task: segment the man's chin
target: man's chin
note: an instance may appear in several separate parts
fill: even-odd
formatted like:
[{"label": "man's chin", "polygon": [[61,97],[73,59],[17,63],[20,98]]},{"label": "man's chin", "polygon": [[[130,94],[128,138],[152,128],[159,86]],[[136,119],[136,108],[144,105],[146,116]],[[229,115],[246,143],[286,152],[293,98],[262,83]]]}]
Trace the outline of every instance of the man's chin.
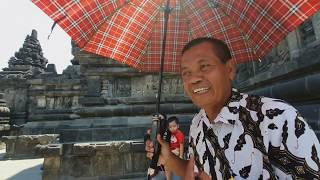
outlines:
[{"label": "man's chin", "polygon": [[207,103],[199,102],[195,102],[194,100],[193,102],[196,106],[200,108],[205,109]]}]

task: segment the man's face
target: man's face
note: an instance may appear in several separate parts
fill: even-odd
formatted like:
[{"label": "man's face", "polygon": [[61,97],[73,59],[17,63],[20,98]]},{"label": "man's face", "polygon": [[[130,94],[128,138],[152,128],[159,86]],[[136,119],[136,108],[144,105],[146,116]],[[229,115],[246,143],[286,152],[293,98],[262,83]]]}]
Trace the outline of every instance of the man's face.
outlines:
[{"label": "man's face", "polygon": [[218,108],[224,105],[229,97],[231,92],[231,83],[234,78],[235,74],[235,68],[231,59],[226,64],[222,63],[220,59],[216,55],[214,51],[217,51],[217,49],[214,50],[212,45],[206,41],[201,44],[194,46],[188,50],[182,55],[181,66],[181,72],[184,88],[186,92],[193,102],[193,103],[202,108]]},{"label": "man's face", "polygon": [[179,127],[179,126],[175,121],[171,121],[173,122],[170,122],[168,126],[169,126],[169,131],[172,133],[176,132]]}]

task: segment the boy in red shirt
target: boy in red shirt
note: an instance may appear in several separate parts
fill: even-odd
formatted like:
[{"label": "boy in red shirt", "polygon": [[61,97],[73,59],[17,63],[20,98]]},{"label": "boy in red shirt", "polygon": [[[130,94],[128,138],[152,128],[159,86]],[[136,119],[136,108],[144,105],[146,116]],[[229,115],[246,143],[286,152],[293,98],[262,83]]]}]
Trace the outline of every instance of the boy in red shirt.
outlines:
[{"label": "boy in red shirt", "polygon": [[[183,158],[184,150],[184,144],[185,136],[179,129],[179,121],[177,117],[173,116],[169,118],[168,118],[167,122],[168,124],[168,128],[170,132],[171,137],[170,140],[170,149],[174,154],[178,156],[182,159]],[[175,179],[181,179],[177,177],[179,176],[174,175],[172,172],[166,170],[166,174],[167,180]]]}]

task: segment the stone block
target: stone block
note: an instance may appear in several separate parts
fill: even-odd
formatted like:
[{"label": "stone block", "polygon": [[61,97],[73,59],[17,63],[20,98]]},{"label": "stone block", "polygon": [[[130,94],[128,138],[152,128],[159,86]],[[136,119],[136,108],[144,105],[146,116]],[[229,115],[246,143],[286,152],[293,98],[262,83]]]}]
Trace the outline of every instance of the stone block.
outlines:
[{"label": "stone block", "polygon": [[131,152],[134,153],[144,153],[145,151],[145,146],[143,142],[132,142],[131,145]]},{"label": "stone block", "polygon": [[60,132],[60,142],[75,142],[77,140],[78,136],[78,131],[74,129],[61,129]]},{"label": "stone block", "polygon": [[129,127],[128,130],[129,131],[128,134],[128,139],[141,139],[143,138],[147,128],[145,127]]},{"label": "stone block", "polygon": [[77,156],[94,156],[96,152],[94,145],[86,144],[74,144],[73,149],[73,154]]},{"label": "stone block", "polygon": [[93,157],[92,162],[92,166],[93,172],[95,175],[106,176],[111,174],[112,170],[113,169],[111,169],[113,165],[111,159],[112,154],[108,154],[99,151],[99,152],[96,153],[96,156]]},{"label": "stone block", "polygon": [[59,170],[61,166],[61,161],[59,156],[53,156],[45,158],[43,163],[44,171],[52,171],[54,170],[59,171]]},{"label": "stone block", "polygon": [[111,174],[109,175],[123,175],[125,171],[124,163],[126,160],[124,158],[123,154],[117,154],[116,151],[112,153],[111,154],[110,159],[108,160],[110,160],[112,165],[111,168]]},{"label": "stone block", "polygon": [[126,128],[112,128],[111,131],[112,136],[113,134],[113,138],[111,139],[116,140],[125,140],[129,139],[128,134],[128,130],[130,129]]},{"label": "stone block", "polygon": [[133,105],[130,110],[131,113],[130,114],[134,115],[134,114],[138,115],[142,115],[146,113],[145,108],[146,107],[139,105],[141,106],[135,106]]},{"label": "stone block", "polygon": [[[144,150],[138,150],[142,152],[137,152],[137,146],[142,146],[139,148],[144,148],[143,142],[123,141],[116,141],[110,142],[111,141],[97,144],[82,143],[76,144],[62,144],[64,152],[59,155],[49,155],[45,156],[44,166],[43,179],[49,179],[53,177],[57,179],[96,179],[94,178],[102,179],[131,179],[139,177],[144,177],[146,168],[147,168],[149,162],[145,156]],[[136,150],[133,149],[134,146]]]},{"label": "stone block", "polygon": [[77,158],[73,158],[73,160],[71,170],[71,174],[74,177],[92,177],[93,175],[93,171],[91,161],[91,157],[85,156],[77,156]]},{"label": "stone block", "polygon": [[35,148],[35,153],[36,155],[40,155],[42,157],[52,157],[61,156],[62,154],[62,145],[60,144],[50,144],[46,145],[37,145]]},{"label": "stone block", "polygon": [[75,144],[71,143],[63,143],[62,146],[62,153],[63,157],[65,157],[72,156],[73,152],[73,145]]},{"label": "stone block", "polygon": [[35,157],[40,155],[36,153],[36,146],[39,145],[43,145],[51,143],[56,143],[58,135],[57,134],[53,134],[51,135],[31,135],[11,136],[4,136],[2,137],[2,141],[6,143],[6,153],[5,157],[9,158],[24,157]]},{"label": "stone block", "polygon": [[141,172],[146,171],[146,167],[148,167],[149,163],[149,161],[146,156],[145,153],[137,153],[132,157],[133,163],[132,168],[133,166],[133,172]]},{"label": "stone block", "polygon": [[77,130],[76,130],[78,134],[77,137],[76,142],[85,142],[92,141],[92,130],[90,129],[79,129]]},{"label": "stone block", "polygon": [[95,97],[99,97],[100,96],[101,88],[101,80],[99,79],[87,79],[88,87],[87,96]]},{"label": "stone block", "polygon": [[96,128],[98,129],[93,130],[92,135],[92,141],[106,141],[111,140],[113,135],[112,136],[111,132],[106,129],[100,129]]},{"label": "stone block", "polygon": [[81,104],[87,106],[99,105],[103,105],[104,103],[104,99],[100,97],[81,97],[83,98],[79,98],[79,104]]}]

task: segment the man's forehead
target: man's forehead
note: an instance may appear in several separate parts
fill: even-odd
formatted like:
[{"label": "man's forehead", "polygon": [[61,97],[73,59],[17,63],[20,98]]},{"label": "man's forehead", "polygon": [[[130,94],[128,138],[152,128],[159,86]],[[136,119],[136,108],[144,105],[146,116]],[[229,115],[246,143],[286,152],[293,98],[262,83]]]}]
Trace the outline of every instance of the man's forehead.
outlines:
[{"label": "man's forehead", "polygon": [[[207,59],[208,54],[210,56],[214,55],[217,58],[212,58],[218,60],[221,62],[221,59],[218,52],[219,50],[215,45],[209,42],[203,42],[201,43],[200,43],[191,47],[184,52],[181,57],[180,66],[182,71],[183,64],[185,64],[184,60],[185,61],[188,60],[188,61],[191,60],[194,62],[194,60],[197,60],[197,62],[200,62],[202,58],[200,57],[203,57],[203,59]],[[190,57],[191,55],[192,57],[197,59],[189,59]]]},{"label": "man's forehead", "polygon": [[218,54],[215,52],[219,50],[211,43],[209,42],[202,42],[202,43],[195,45],[186,50],[182,55],[182,58],[185,57],[185,54],[196,53],[198,52],[200,54],[212,52],[216,55]]}]

